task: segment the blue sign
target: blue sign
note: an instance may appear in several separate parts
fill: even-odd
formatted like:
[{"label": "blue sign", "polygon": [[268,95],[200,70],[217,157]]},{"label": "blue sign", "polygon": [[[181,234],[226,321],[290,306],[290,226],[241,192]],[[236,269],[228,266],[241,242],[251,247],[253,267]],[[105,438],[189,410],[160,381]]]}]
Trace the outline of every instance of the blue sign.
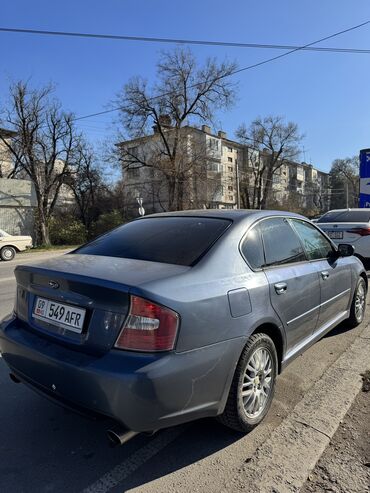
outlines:
[{"label": "blue sign", "polygon": [[359,206],[362,208],[370,208],[370,149],[364,149],[360,151],[360,202]]}]

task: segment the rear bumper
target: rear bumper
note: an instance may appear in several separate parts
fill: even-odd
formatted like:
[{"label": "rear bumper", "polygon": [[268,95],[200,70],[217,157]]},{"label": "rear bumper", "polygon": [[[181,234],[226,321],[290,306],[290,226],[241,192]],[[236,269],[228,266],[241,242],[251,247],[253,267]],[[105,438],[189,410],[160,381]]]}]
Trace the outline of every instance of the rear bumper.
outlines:
[{"label": "rear bumper", "polygon": [[14,374],[37,391],[70,408],[112,418],[131,430],[138,431],[148,431],[175,425],[198,418],[217,415],[223,410],[234,370],[244,344],[242,339],[234,339],[195,350],[182,353],[142,354],[125,351],[113,350],[99,357],[78,352],[50,341],[26,329],[24,323],[15,318],[3,322],[0,326],[0,348],[4,360]]}]

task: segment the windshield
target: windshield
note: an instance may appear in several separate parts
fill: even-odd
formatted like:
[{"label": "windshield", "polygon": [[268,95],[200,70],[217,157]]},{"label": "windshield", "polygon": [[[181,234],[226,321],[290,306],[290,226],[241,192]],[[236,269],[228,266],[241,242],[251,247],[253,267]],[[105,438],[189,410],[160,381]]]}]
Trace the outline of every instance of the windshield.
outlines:
[{"label": "windshield", "polygon": [[370,222],[370,210],[368,209],[358,211],[354,210],[334,211],[330,211],[325,214],[317,221],[318,223],[339,222],[345,223],[352,222]]},{"label": "windshield", "polygon": [[172,217],[160,217],[146,218],[133,221],[116,229],[77,249],[74,253],[126,258],[166,263],[191,266],[204,254],[231,224],[231,220],[212,218],[176,216]]},{"label": "windshield", "polygon": [[3,230],[0,229],[0,237],[11,236]]}]

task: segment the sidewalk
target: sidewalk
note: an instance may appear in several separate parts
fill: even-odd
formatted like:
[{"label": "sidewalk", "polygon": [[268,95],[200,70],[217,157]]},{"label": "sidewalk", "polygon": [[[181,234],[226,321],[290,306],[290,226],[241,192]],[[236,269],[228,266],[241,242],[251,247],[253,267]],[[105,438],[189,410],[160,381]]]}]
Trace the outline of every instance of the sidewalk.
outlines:
[{"label": "sidewalk", "polygon": [[300,493],[332,492],[337,493],[362,493],[370,491],[370,371],[365,379],[364,377],[363,390],[358,395],[321,458],[307,480]]},{"label": "sidewalk", "polygon": [[[338,454],[330,462],[336,466],[337,471],[345,470],[345,463],[350,467],[344,488],[333,489],[336,484],[332,477],[328,476],[329,482],[326,490],[320,483],[320,479],[305,493],[319,493],[327,491],[335,493],[361,493],[370,492],[370,483],[367,468],[360,460],[367,463],[370,459],[367,455],[369,439],[370,424],[368,403],[370,394],[361,390],[364,386],[362,375],[370,369],[370,324],[366,324],[362,329],[360,334],[305,395],[285,420],[273,431],[271,435],[239,471],[238,476],[224,488],[223,493],[247,491],[252,493],[297,493],[307,486],[307,479],[312,474],[321,459],[332,447],[337,447]],[[346,432],[341,443],[333,441],[338,429]],[[347,455],[342,464],[337,457],[346,450]],[[341,426],[349,412],[352,412],[345,425]],[[366,399],[366,405],[362,405],[361,399]],[[364,455],[366,450],[366,458],[359,459]]]}]

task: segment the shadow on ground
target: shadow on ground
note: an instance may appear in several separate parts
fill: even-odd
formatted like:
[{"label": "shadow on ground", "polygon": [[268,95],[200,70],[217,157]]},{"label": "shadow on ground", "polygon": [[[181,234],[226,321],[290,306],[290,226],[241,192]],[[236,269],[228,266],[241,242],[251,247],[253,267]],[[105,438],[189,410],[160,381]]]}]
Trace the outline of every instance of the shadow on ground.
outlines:
[{"label": "shadow on ground", "polygon": [[111,422],[94,421],[65,410],[41,397],[22,385],[14,385],[8,378],[4,364],[0,360],[0,380],[1,398],[0,415],[2,426],[2,439],[0,443],[0,454],[2,458],[0,466],[0,491],[14,491],[18,493],[79,492],[113,469],[117,465],[129,460],[136,452],[138,456],[138,465],[125,480],[121,491],[140,486],[205,458],[241,439],[242,435],[233,432],[212,419],[206,419],[176,428],[178,432],[175,439],[166,446],[158,450],[149,461],[140,467],[140,449],[145,448],[162,434],[171,433],[171,429],[160,431],[152,437],[140,434],[123,446],[112,448],[107,440],[106,431]]}]

